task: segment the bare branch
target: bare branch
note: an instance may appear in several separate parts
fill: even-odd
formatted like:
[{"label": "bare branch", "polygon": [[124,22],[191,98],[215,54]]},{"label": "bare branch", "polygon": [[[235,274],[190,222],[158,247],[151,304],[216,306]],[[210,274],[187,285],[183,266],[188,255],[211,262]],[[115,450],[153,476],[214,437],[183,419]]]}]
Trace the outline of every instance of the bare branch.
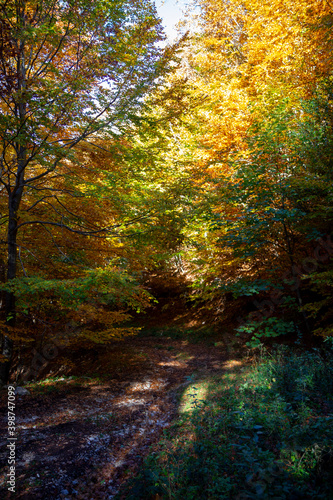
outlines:
[{"label": "bare branch", "polygon": [[45,196],[36,201],[34,204],[27,209],[26,210],[27,212],[31,210],[40,203],[44,201],[46,199],[50,198],[54,198],[53,194],[52,196]]},{"label": "bare branch", "polygon": [[31,221],[27,221],[20,223],[17,227],[18,229],[26,225],[31,225],[35,224],[48,225],[62,228],[70,232],[86,236],[94,236],[98,237],[102,233],[104,233],[103,239],[107,235],[114,234],[114,236],[119,236],[119,232],[113,233],[115,229],[123,227],[127,227],[139,221],[147,218],[153,214],[149,213],[133,218],[125,223],[121,223],[94,230],[85,230],[75,229],[65,224],[51,221],[43,221],[39,220]]},{"label": "bare branch", "polygon": [[19,250],[18,252],[18,256],[23,272],[25,277],[27,277],[27,274],[24,267],[21,257],[21,246],[17,245]]}]

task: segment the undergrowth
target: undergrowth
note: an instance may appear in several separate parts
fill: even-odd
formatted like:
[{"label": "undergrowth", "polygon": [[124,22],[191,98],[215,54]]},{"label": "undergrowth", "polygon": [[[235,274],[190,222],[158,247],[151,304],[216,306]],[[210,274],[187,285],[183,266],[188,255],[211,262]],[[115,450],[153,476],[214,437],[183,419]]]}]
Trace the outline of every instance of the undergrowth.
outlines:
[{"label": "undergrowth", "polygon": [[269,499],[333,499],[333,354],[331,348],[321,351],[297,352],[280,345],[271,353],[262,354],[254,365],[226,373],[222,376],[211,378],[189,386],[183,396],[180,406],[181,416],[164,434],[163,438],[146,460],[140,474],[123,489],[118,497],[126,500],[155,499]]}]

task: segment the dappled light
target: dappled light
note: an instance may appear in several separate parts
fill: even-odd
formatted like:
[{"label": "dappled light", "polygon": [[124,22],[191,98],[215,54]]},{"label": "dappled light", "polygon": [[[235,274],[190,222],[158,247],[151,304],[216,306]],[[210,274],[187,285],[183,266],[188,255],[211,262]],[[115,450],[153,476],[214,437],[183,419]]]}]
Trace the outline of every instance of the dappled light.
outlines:
[{"label": "dappled light", "polygon": [[154,380],[149,380],[142,382],[132,382],[126,390],[129,392],[141,392],[158,389],[158,390],[162,389],[167,385],[167,381],[162,379],[152,379]]},{"label": "dappled light", "polygon": [[223,363],[223,369],[228,370],[233,370],[233,369],[241,367],[243,364],[243,362],[239,360],[229,360]]},{"label": "dappled light", "polygon": [[181,400],[179,406],[179,413],[183,414],[188,412],[191,413],[202,405],[206,400],[207,394],[209,387],[209,380],[205,380],[203,381],[199,381],[194,384],[192,384],[183,392]]},{"label": "dappled light", "polygon": [[[92,478],[89,487],[85,481],[85,488],[95,492],[99,488],[106,494],[113,494],[119,489],[119,481],[125,470],[136,470],[138,458],[148,451],[149,443],[156,442],[161,433],[168,428],[175,414],[194,410],[207,396],[208,379],[200,376],[200,372],[210,366],[215,373],[219,372],[225,361],[225,351],[205,344],[198,345],[189,341],[160,338],[156,344],[144,338],[133,339],[131,346],[123,346],[121,356],[116,348],[106,351],[102,348],[99,358],[95,360],[95,366],[110,366],[109,378],[102,378],[98,372],[90,376],[83,365],[81,375],[64,375],[60,377],[51,377],[25,385],[32,395],[29,399],[21,399],[17,415],[17,427],[20,438],[20,447],[22,454],[34,453],[34,459],[26,462],[22,473],[24,478],[35,477],[44,469],[43,484],[51,491],[76,490],[75,484],[69,488],[68,482]],[[45,455],[52,467],[45,467]],[[200,385],[198,395],[195,388],[197,379]],[[98,464],[98,476],[92,471]],[[41,490],[35,485],[34,494]],[[24,463],[18,462],[19,471]],[[76,463],[76,468],[72,469],[72,463]],[[97,484],[94,477],[98,477]]]},{"label": "dappled light", "polygon": [[196,498],[203,498],[207,491],[213,492],[209,498],[266,498],[276,497],[289,498],[295,494],[302,498],[328,498],[331,490],[333,457],[332,452],[333,435],[332,431],[333,403],[331,394],[333,369],[332,359],[325,361],[320,353],[294,353],[286,349],[278,349],[272,353],[257,360],[256,366],[247,366],[247,371],[234,373],[227,372],[191,383],[182,393],[179,409],[180,416],[161,441],[159,447],[146,463],[146,468],[129,486],[126,498],[130,498],[141,484],[142,489],[141,500],[155,488],[160,495],[177,488],[185,491],[191,487],[191,494]]},{"label": "dappled light", "polygon": [[154,0],[0,0],[0,459],[0,498],[26,500],[305,500],[333,498],[333,77],[333,12],[330,0],[165,0],[162,11],[174,20],[174,4],[184,7],[176,38],[167,40]]},{"label": "dappled light", "polygon": [[186,364],[186,360],[184,361],[179,360],[175,359],[173,360],[164,362],[160,362],[159,364],[160,366],[169,367],[181,367],[185,364],[184,363]]}]

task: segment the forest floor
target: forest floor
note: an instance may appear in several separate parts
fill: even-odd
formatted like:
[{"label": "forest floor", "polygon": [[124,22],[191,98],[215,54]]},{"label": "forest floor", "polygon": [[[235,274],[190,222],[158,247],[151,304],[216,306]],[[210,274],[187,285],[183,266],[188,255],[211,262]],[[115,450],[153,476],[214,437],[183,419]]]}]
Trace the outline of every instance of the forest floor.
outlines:
[{"label": "forest floor", "polygon": [[[209,375],[216,375],[242,363],[240,355],[224,341],[218,341],[212,337],[167,336],[167,332],[158,333],[158,325],[164,319],[156,314],[155,325],[150,325],[153,336],[143,335],[96,351],[94,361],[85,355],[76,360],[77,374],[73,369],[57,377],[51,377],[27,385],[30,395],[16,397],[16,499],[113,499],[121,485],[136,473],[150,449],[176,416],[179,408],[181,394],[189,383]],[[1,463],[6,464],[8,453],[7,442],[7,404],[6,391],[1,391],[1,415],[2,427],[0,446]],[[0,498],[11,498],[12,494],[7,491],[8,467],[4,466],[0,476]]]}]

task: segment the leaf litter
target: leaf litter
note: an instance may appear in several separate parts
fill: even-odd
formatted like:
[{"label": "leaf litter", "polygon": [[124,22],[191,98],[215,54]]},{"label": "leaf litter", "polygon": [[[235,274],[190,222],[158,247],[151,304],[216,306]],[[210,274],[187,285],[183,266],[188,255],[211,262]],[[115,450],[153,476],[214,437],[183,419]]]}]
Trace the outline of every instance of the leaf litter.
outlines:
[{"label": "leaf litter", "polygon": [[[16,498],[23,500],[36,499],[46,499],[63,500],[75,498],[85,500],[114,498],[122,484],[136,473],[152,445],[157,442],[165,428],[169,426],[178,411],[177,390],[184,387],[200,373],[218,373],[227,358],[225,351],[205,343],[189,344],[173,339],[160,339],[158,349],[155,345],[155,339],[131,339],[132,352],[141,353],[139,363],[125,363],[121,370],[115,369],[116,365],[112,357],[118,355],[115,351],[104,355],[111,363],[103,365],[110,369],[109,375],[116,377],[105,381],[78,377],[75,384],[66,383],[57,391],[41,394],[33,390],[31,395],[16,399],[17,440],[16,445]],[[4,424],[1,431],[0,454],[1,462],[6,464],[7,458],[6,422],[7,418],[5,393],[2,397],[1,419]],[[10,498],[6,486],[8,470],[5,466],[0,473],[0,493],[2,498]]]}]

